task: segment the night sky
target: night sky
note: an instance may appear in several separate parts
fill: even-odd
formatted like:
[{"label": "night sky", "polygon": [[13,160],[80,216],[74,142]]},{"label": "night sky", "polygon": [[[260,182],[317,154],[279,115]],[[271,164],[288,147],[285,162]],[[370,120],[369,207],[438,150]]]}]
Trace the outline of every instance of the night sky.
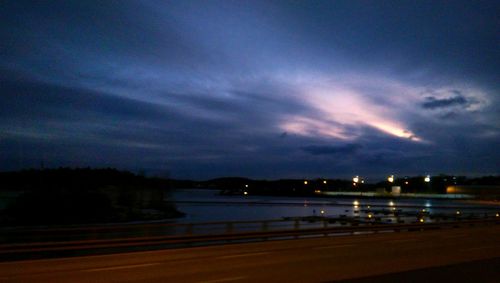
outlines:
[{"label": "night sky", "polygon": [[110,167],[178,178],[204,179],[225,176],[240,176],[276,179],[281,178],[346,177],[357,175],[381,179],[389,174],[402,175],[435,174],[483,175],[500,173],[500,1],[121,1],[6,1],[0,3],[0,171],[24,168],[70,166]]}]

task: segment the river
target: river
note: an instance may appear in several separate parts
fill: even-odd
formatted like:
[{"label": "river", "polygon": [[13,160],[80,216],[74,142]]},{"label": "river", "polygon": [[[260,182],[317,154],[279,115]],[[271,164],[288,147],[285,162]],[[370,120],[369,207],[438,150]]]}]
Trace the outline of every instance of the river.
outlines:
[{"label": "river", "polygon": [[[239,195],[232,196],[222,195],[216,190],[190,189],[178,189],[171,192],[170,199],[174,201],[178,209],[187,215],[177,221],[182,222],[188,222],[195,223],[199,222],[260,220],[281,219],[287,217],[302,217],[313,216],[338,217],[342,216],[351,217],[365,217],[373,211],[377,212],[397,211],[414,215],[421,211],[426,216],[443,214],[452,216],[482,215],[486,214],[493,215],[499,211],[499,205],[482,205],[474,202],[452,199],[414,198],[397,198],[389,199],[385,198],[327,197],[290,197]],[[390,215],[385,218],[391,219]]]}]

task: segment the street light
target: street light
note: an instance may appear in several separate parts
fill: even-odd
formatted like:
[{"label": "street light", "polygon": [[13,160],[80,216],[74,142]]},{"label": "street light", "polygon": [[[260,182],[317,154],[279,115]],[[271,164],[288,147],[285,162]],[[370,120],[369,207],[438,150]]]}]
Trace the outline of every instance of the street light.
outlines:
[{"label": "street light", "polygon": [[391,175],[387,178],[388,182],[393,183],[394,181],[394,175]]},{"label": "street light", "polygon": [[424,179],[425,182],[427,183],[431,182],[429,181],[431,180],[429,175],[427,175]]},{"label": "street light", "polygon": [[355,183],[358,183],[359,181],[359,176],[355,176],[353,179],[354,184]]}]

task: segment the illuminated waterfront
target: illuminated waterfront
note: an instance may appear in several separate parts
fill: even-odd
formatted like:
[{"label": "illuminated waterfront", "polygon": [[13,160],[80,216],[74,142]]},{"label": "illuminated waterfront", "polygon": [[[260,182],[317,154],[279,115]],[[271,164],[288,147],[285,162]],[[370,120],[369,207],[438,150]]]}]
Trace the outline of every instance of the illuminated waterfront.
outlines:
[{"label": "illuminated waterfront", "polygon": [[[380,198],[370,197],[358,198],[354,196],[338,198],[330,197],[314,197],[310,198],[296,197],[254,196],[250,195],[232,196],[221,195],[215,190],[182,189],[173,191],[171,196],[179,210],[186,213],[186,217],[179,219],[180,222],[240,221],[249,220],[256,220],[279,219],[287,217],[308,217],[313,216],[336,217],[340,216],[365,218],[372,212],[376,212],[386,219],[397,220],[391,212],[397,211],[402,215],[411,215],[424,214],[426,219],[433,215],[455,215],[458,210],[463,215],[482,215],[486,213],[494,215],[500,206],[490,205],[482,205],[455,199],[405,198]],[[416,220],[413,215],[407,219]]]}]

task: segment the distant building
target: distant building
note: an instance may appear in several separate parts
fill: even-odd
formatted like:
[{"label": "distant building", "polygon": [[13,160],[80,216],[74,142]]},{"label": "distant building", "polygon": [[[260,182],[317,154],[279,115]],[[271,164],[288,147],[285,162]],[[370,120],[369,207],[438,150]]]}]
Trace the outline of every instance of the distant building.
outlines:
[{"label": "distant building", "polygon": [[401,193],[401,186],[392,186],[391,189],[391,194],[394,195],[400,195]]}]

